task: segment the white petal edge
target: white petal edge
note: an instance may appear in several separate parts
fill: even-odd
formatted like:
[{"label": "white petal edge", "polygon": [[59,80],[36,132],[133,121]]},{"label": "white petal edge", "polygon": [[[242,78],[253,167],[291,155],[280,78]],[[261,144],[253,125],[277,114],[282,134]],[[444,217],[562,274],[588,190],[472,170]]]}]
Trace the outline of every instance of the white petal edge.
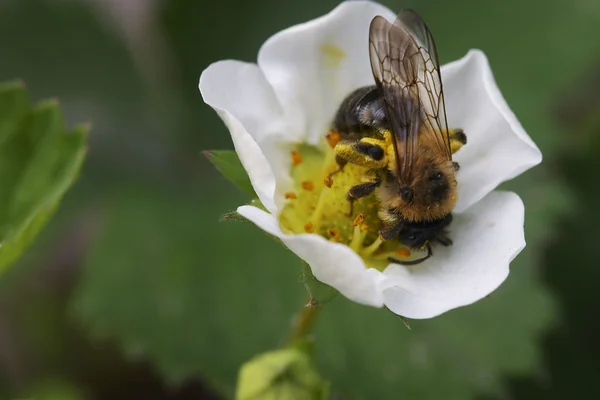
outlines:
[{"label": "white petal edge", "polygon": [[277,220],[273,215],[253,206],[242,206],[237,209],[238,213],[249,220],[268,233],[282,240],[285,245],[299,257],[310,265],[313,275],[320,281],[333,287],[343,295],[351,300],[361,304],[377,307],[383,307],[383,298],[379,286],[384,278],[382,273],[374,269],[368,269],[360,257],[346,245],[331,242],[316,234],[295,234],[289,235],[282,232]]},{"label": "white petal edge", "polygon": [[204,101],[216,111],[229,129],[235,149],[243,165],[247,172],[253,187],[264,206],[271,212],[276,212],[274,197],[277,176],[258,142],[266,140],[273,128],[270,122],[278,119],[281,114],[281,110],[271,88],[257,65],[233,60],[224,60],[212,64],[204,70],[200,77],[199,88]]},{"label": "white petal edge", "polygon": [[509,273],[509,264],[522,250],[525,246],[523,227],[524,221],[524,206],[519,196],[511,192],[494,191],[463,213],[456,215],[450,229],[454,244],[449,247],[436,247],[432,258],[420,265],[410,267],[392,264],[383,272],[387,279],[382,284],[384,303],[393,312],[408,318],[417,319],[431,318],[458,307],[470,304],[490,294],[505,280]]},{"label": "white petal edge", "polygon": [[442,67],[442,72],[448,121],[449,126],[453,128],[464,128],[468,142],[454,157],[461,167],[457,177],[459,184],[459,198],[455,211],[460,212],[465,210],[488,194],[501,183],[519,175],[542,161],[542,154],[535,144],[527,134],[506,102],[496,84],[487,57],[479,50],[471,50],[463,58]]},{"label": "white petal edge", "polygon": [[258,64],[273,88],[291,125],[299,130],[304,140],[317,145],[327,131],[342,100],[356,88],[374,84],[369,60],[368,41],[368,33],[371,20],[378,14],[392,21],[397,17],[391,10],[377,3],[368,1],[344,1],[325,16],[286,29],[269,38],[260,49],[258,57]]}]

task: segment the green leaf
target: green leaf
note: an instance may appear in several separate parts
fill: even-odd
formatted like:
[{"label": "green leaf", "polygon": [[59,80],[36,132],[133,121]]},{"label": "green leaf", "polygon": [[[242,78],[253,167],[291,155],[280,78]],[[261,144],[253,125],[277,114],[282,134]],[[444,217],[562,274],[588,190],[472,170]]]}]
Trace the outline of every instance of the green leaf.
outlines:
[{"label": "green leaf", "polygon": [[270,400],[288,399],[309,400],[327,400],[329,392],[329,383],[323,380],[316,370],[311,359],[305,352],[291,348],[286,348],[261,354],[243,365],[240,371],[236,393],[236,400],[252,400],[257,399]]},{"label": "green leaf", "polygon": [[85,141],[88,128],[84,126],[77,128],[70,132],[65,129],[62,114],[56,101],[46,101],[34,107],[30,106],[25,88],[19,82],[0,84],[0,274],[23,253],[56,210],[63,195],[77,177],[85,156]]},{"label": "green leaf", "polygon": [[253,198],[258,198],[253,188],[249,178],[236,152],[231,150],[213,150],[211,151],[205,151],[204,154],[208,159],[223,175],[227,179],[236,187]]}]

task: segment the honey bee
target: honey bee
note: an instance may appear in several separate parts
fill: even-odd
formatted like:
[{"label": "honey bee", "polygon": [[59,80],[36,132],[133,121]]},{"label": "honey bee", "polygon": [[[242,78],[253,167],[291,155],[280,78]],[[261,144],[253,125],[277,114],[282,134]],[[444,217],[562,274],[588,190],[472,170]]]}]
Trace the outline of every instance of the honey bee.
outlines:
[{"label": "honey bee", "polygon": [[396,239],[413,249],[427,249],[427,255],[417,260],[404,262],[391,258],[391,262],[411,265],[420,263],[432,255],[431,244],[436,242],[445,246],[453,244],[446,231],[452,220],[452,211],[457,201],[458,193],[455,175],[460,166],[452,160],[452,154],[466,144],[466,136],[462,129],[448,129],[438,55],[432,35],[423,20],[413,10],[403,10],[392,24],[379,15],[371,21],[369,35],[369,54],[375,85],[357,89],[344,99],[334,119],[333,128],[342,138],[334,147],[338,168],[329,175],[328,181],[348,163],[366,167],[365,182],[352,186],[347,193],[349,203],[375,192],[379,200],[380,237],[385,240]]}]

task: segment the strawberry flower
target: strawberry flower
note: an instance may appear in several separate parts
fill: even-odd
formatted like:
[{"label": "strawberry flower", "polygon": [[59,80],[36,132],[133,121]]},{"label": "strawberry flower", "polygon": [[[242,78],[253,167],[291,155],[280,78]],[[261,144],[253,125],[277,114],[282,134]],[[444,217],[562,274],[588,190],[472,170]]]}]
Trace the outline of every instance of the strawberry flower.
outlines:
[{"label": "strawberry flower", "polygon": [[237,212],[281,241],[309,265],[315,277],[355,302],[376,307],[386,307],[397,314],[413,319],[431,318],[454,308],[470,304],[493,292],[508,276],[510,263],[524,248],[524,205],[516,193],[493,190],[501,183],[515,177],[541,162],[542,155],[513,114],[496,85],[487,59],[481,50],[471,50],[461,59],[445,65],[441,68],[449,128],[463,128],[469,141],[453,158],[462,166],[457,175],[459,198],[449,232],[454,245],[434,247],[432,257],[420,264],[408,266],[386,261],[389,253],[409,259],[419,257],[397,243],[382,243],[377,237],[376,197],[368,197],[357,202],[357,212],[349,216],[344,194],[360,173],[350,167],[330,189],[322,180],[335,165],[328,135],[335,113],[344,97],[357,88],[374,83],[369,61],[368,34],[370,21],[378,14],[392,22],[396,15],[384,6],[368,1],[343,2],[325,16],[284,30],[269,38],[260,49],[257,64],[231,60],[215,62],[201,74],[199,87],[204,101],[218,113],[229,129],[235,149],[265,210],[249,205],[238,207]]}]

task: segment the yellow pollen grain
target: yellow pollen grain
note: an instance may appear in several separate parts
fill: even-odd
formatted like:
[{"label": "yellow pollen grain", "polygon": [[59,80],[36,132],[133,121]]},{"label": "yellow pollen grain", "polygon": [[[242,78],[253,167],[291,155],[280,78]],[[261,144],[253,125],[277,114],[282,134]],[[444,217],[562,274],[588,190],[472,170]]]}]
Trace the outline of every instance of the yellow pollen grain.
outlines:
[{"label": "yellow pollen grain", "polygon": [[411,251],[407,248],[400,248],[402,249],[397,250],[394,254],[399,257],[403,258],[407,258],[411,255]]},{"label": "yellow pollen grain", "polygon": [[310,191],[314,190],[314,186],[313,182],[309,181],[304,181],[300,183],[302,184],[301,185],[304,190]]},{"label": "yellow pollen grain", "polygon": [[331,130],[326,134],[326,139],[328,143],[331,148],[334,148],[337,143],[341,140],[341,136],[337,130]]},{"label": "yellow pollen grain", "polygon": [[302,161],[302,157],[298,151],[297,150],[293,150],[291,153],[292,160],[292,164],[295,166],[299,165]]},{"label": "yellow pollen grain", "polygon": [[297,195],[293,192],[288,192],[284,194],[286,200],[287,199],[296,199],[297,197]]},{"label": "yellow pollen grain", "polygon": [[308,233],[312,233],[314,230],[313,224],[309,222],[304,225],[304,231]]}]

